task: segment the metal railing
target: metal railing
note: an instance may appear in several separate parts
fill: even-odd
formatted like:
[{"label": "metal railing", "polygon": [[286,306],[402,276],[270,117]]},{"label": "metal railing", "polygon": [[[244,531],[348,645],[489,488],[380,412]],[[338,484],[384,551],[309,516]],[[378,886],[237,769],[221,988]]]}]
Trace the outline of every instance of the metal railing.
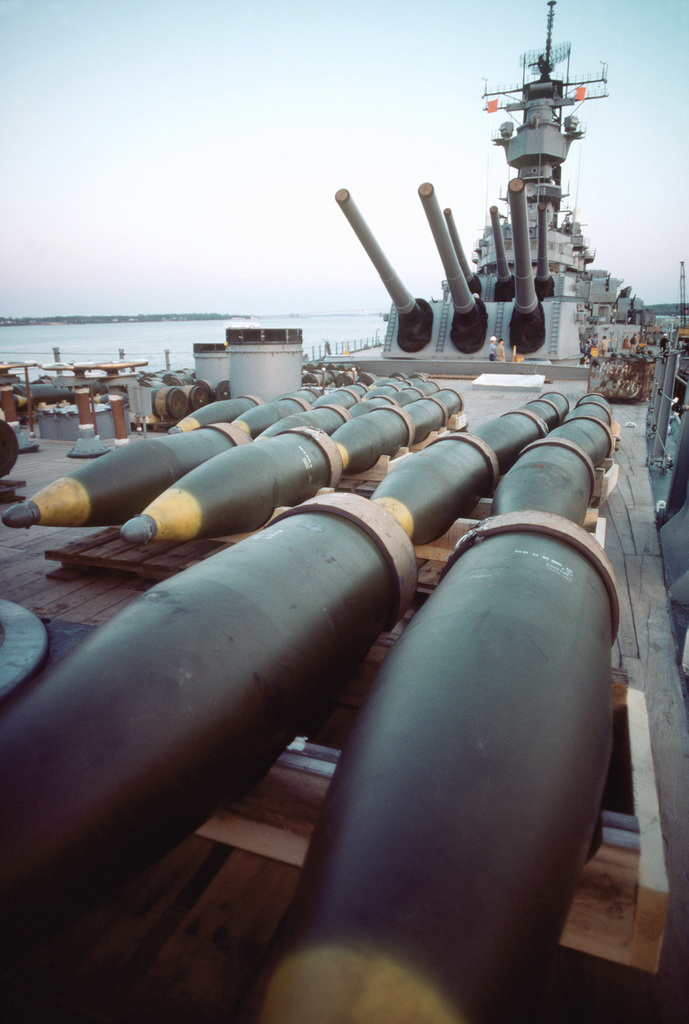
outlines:
[{"label": "metal railing", "polygon": [[672,466],[673,459],[668,449],[669,423],[674,399],[675,382],[683,379],[678,376],[677,369],[681,350],[677,348],[669,348],[663,357],[657,359],[652,393],[647,436],[653,439],[653,448],[649,458],[649,464],[659,465],[665,468]]},{"label": "metal railing", "polygon": [[352,341],[342,341],[331,343],[325,339],[318,346],[310,345],[310,355],[306,351],[304,355],[304,362],[318,362],[342,356],[349,356],[361,351],[380,347],[384,344],[377,331],[376,336]]}]

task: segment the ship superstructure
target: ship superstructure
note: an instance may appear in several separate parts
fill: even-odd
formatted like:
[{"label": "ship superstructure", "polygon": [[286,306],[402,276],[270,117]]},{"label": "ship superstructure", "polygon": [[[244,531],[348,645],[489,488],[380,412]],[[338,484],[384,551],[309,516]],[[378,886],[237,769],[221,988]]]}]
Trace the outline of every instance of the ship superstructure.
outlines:
[{"label": "ship superstructure", "polygon": [[585,101],[607,97],[607,65],[594,75],[575,77],[570,74],[570,43],[552,44],[555,0],[549,0],[546,48],[522,55],[522,84],[483,91],[486,111],[504,110],[508,116],[492,139],[494,144],[504,149],[507,163],[514,172],[504,197],[509,209],[503,213],[495,206],[490,207],[490,219],[472,254],[476,269],[472,268],[462,246],[450,208],[440,209],[432,184],[423,183],[418,191],[445,270],[442,299],[414,298],[402,284],[365,223],[346,188],[335,197],[379,273],[393,301],[384,348],[385,357],[451,360],[487,360],[491,337],[504,338],[507,357],[545,361],[579,360],[585,340],[597,341],[604,334],[620,339],[634,332],[643,316],[642,303],[632,297],[630,288],[620,291],[622,281],[591,267],[596,254],[584,232],[577,211],[568,208],[562,184],[562,168],[573,142],[586,134],[577,112]]},{"label": "ship superstructure", "polygon": [[[494,144],[504,149],[507,163],[524,183],[526,198],[531,264],[536,268],[535,287],[544,312],[545,339],[538,354],[555,360],[577,355],[589,320],[611,321],[620,283],[605,271],[589,272],[596,255],[578,220],[578,212],[566,208],[564,201],[569,198],[562,188],[562,168],[573,141],[582,139],[586,132],[576,112],[585,101],[607,97],[607,65],[591,76],[573,77],[570,73],[571,46],[569,42],[554,45],[552,40],[555,0],[549,0],[546,49],[522,54],[522,85],[484,90],[487,111],[493,112],[503,108],[509,115],[492,139]],[[514,243],[512,223],[491,207],[491,222],[476,245],[477,274],[483,285],[485,300],[499,301],[514,297]],[[501,279],[499,260],[500,234],[512,281],[506,282],[504,268]],[[559,76],[555,70],[565,63],[566,72]],[[591,301],[601,308],[592,310]]]}]

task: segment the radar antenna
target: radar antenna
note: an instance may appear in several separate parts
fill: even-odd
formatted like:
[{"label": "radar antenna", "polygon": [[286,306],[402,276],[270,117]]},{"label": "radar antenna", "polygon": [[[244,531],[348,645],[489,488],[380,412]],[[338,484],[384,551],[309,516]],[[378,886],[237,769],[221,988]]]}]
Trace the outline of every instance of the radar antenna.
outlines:
[{"label": "radar antenna", "polygon": [[549,8],[547,24],[547,32],[546,51],[539,61],[539,69],[543,73],[549,74],[553,69],[553,65],[551,65],[552,31],[554,16],[554,8],[556,4],[556,0],[549,0],[548,4]]},{"label": "radar antenna", "polygon": [[532,51],[522,55],[522,66],[525,72],[527,67],[537,69],[540,73],[542,82],[550,81],[550,76],[556,65],[569,57],[571,48],[571,44],[567,42],[552,46],[552,34],[554,18],[554,8],[557,0],[548,0],[547,36],[545,52],[539,51]]}]

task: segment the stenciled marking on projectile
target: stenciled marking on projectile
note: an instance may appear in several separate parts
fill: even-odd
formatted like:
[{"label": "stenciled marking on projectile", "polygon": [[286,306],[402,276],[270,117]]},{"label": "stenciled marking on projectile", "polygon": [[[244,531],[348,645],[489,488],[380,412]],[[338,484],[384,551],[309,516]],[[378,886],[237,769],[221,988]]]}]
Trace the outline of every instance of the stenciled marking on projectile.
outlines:
[{"label": "stenciled marking on projectile", "polygon": [[[289,536],[289,531],[286,531],[282,526],[269,524],[265,529],[259,530],[245,538],[242,542],[243,545],[273,543],[277,537]],[[294,519],[294,523],[293,528],[307,529],[312,531],[321,533],[325,532],[325,526],[317,522],[318,516],[309,513],[305,511],[304,515],[289,517]]]},{"label": "stenciled marking on projectile", "polygon": [[574,577],[574,573],[573,569],[554,559],[544,554],[523,549],[515,549],[515,554],[535,558],[545,562],[548,569],[561,577],[566,583],[571,583]]},{"label": "stenciled marking on projectile", "polygon": [[314,464],[312,459],[308,451],[300,445],[298,450],[301,452],[303,465],[308,470],[312,468]]}]

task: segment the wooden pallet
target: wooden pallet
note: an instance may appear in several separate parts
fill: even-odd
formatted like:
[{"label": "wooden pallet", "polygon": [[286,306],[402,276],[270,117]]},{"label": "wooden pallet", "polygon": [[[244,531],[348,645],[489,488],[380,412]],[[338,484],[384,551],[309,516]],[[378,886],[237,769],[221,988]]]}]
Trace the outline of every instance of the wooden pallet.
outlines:
[{"label": "wooden pallet", "polygon": [[105,528],[61,548],[47,549],[44,554],[46,559],[60,562],[62,567],[45,574],[52,579],[62,579],[93,568],[104,568],[156,581],[165,580],[228,546],[225,541],[216,539],[196,540],[179,543],[156,543],[132,546],[120,541],[119,528]]},{"label": "wooden pallet", "polygon": [[606,500],[617,484],[619,475],[619,465],[610,458],[605,460],[596,470],[596,478],[594,488],[593,498],[600,502]]},{"label": "wooden pallet", "polygon": [[16,493],[16,488],[24,488],[27,482],[23,480],[15,480],[8,478],[2,478],[0,481],[0,504],[7,504],[25,500],[25,496]]},{"label": "wooden pallet", "polygon": [[607,803],[628,807],[628,813],[611,808],[602,812],[602,844],[586,866],[561,939],[561,945],[604,959],[649,972],[657,972],[668,906],[669,891],[645,696],[642,691],[630,688],[625,672],[613,673],[613,752],[606,793],[609,797]]},{"label": "wooden pallet", "polygon": [[[492,498],[482,498],[477,503],[469,517],[458,518],[442,536],[431,542],[414,546],[417,560],[431,560],[438,563],[444,563],[455,548],[460,539],[483,520],[491,516],[492,512]],[[606,525],[606,518],[600,515],[600,510],[593,505],[587,511],[583,527],[593,535],[604,548]]]},{"label": "wooden pallet", "polygon": [[448,421],[446,426],[437,431],[430,432],[424,440],[414,445],[400,448],[394,456],[381,456],[375,464],[367,470],[357,473],[344,473],[337,489],[359,491],[358,485],[376,484],[383,480],[388,474],[393,469],[410,455],[423,450],[448,432],[465,431],[467,427],[467,415],[462,413],[453,415]]},{"label": "wooden pallet", "polygon": [[[657,971],[667,911],[668,892],[646,707],[643,693],[629,688],[625,673],[613,672],[613,751],[601,818],[602,842],[586,866],[561,938],[561,945],[604,959],[650,972]],[[339,749],[299,741],[284,753],[265,778],[245,796],[217,814],[199,829],[197,835],[301,868],[317,818],[339,756]],[[355,701],[373,677],[390,646],[386,641],[376,644],[359,670],[351,696]]]}]

